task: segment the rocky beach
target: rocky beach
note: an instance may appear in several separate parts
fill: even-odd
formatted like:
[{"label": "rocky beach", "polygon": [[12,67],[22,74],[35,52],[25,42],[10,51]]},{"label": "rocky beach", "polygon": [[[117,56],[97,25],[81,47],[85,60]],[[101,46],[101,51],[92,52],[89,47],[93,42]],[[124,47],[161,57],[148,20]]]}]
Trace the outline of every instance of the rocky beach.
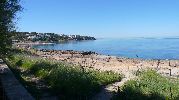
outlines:
[{"label": "rocky beach", "polygon": [[[32,42],[29,46],[29,44],[16,44],[17,47],[26,50],[33,50],[35,54],[39,56],[44,58],[51,59],[59,61],[63,61],[76,65],[80,66],[84,68],[89,68],[101,71],[112,71],[118,73],[120,73],[124,75],[124,77],[129,78],[135,77],[135,74],[140,71],[145,70],[151,69],[155,70],[159,73],[166,76],[170,76],[170,72],[172,77],[178,77],[179,75],[179,60],[171,60],[165,59],[167,60],[162,60],[158,59],[158,60],[149,59],[131,58],[121,57],[106,55],[99,54],[91,51],[83,51],[63,50],[50,50],[42,49],[40,50],[32,48]],[[39,45],[41,44],[37,44],[35,45]]]}]

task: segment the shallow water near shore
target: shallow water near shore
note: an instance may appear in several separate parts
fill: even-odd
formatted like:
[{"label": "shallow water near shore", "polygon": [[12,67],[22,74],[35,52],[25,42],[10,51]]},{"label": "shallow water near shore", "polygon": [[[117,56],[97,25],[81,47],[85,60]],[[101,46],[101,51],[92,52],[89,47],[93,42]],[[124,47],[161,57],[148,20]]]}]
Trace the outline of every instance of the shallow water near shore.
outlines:
[{"label": "shallow water near shore", "polygon": [[100,54],[116,56],[132,58],[136,58],[149,59],[179,59],[179,39],[177,38],[124,38],[126,39],[123,38],[119,39],[101,39],[85,41],[70,41],[62,42],[57,44],[53,44],[39,45],[34,46],[34,48],[40,49],[59,50],[66,50],[85,51],[93,51]]}]

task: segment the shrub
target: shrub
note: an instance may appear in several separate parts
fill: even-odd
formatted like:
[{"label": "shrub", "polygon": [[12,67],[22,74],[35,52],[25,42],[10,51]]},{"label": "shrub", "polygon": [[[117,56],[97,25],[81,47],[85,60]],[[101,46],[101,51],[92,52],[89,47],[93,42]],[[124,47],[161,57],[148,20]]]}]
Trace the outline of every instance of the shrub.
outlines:
[{"label": "shrub", "polygon": [[163,76],[162,76],[154,71],[153,70],[149,70],[149,71],[142,72],[137,80],[131,80],[125,83],[125,84],[119,92],[117,97],[114,98],[119,99],[136,100],[165,100],[166,98],[170,98],[171,100],[171,95],[170,88],[171,86],[172,92],[172,99],[179,97],[179,80],[175,79],[170,79]]}]

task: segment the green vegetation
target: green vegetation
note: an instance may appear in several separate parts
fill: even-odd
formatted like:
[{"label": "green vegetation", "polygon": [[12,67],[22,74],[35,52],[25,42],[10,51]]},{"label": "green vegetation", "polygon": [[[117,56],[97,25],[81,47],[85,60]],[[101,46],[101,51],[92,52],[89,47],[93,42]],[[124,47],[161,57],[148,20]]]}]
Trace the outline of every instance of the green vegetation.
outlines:
[{"label": "green vegetation", "polygon": [[[61,99],[88,99],[94,94],[99,91],[100,87],[107,84],[112,83],[112,82],[121,80],[121,76],[112,72],[102,72],[91,70],[85,70],[82,68],[78,66],[73,66],[62,62],[52,61],[47,60],[32,56],[26,55],[14,55],[14,57],[7,60],[12,69],[16,70],[20,73],[15,73],[22,77],[26,83],[24,84],[27,84],[27,77],[34,75],[36,77],[40,78],[40,79],[45,81],[45,83],[53,93],[58,95]],[[37,92],[38,89],[33,89],[36,87],[32,86],[33,88],[32,93],[35,91],[36,95],[35,93],[36,98],[39,96]]]},{"label": "green vegetation", "polygon": [[[149,71],[141,72],[139,75],[139,79],[135,80],[131,80],[127,82],[126,83],[121,89],[117,95],[114,99],[120,100],[118,99],[125,100],[164,100],[166,99],[179,100],[179,80],[175,79],[165,78],[167,77],[162,76],[154,71],[150,70]],[[170,86],[171,87],[171,93],[170,91]],[[171,94],[172,92],[172,97],[171,99]]]}]

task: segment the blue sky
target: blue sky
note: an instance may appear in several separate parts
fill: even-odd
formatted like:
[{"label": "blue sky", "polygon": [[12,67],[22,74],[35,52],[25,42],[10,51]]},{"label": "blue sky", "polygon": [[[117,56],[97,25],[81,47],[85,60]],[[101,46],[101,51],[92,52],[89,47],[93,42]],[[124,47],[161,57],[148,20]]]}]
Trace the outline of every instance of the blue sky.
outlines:
[{"label": "blue sky", "polygon": [[17,26],[19,31],[26,31],[33,32],[31,31],[42,32],[49,32],[69,34],[73,34],[88,35],[98,37],[155,37],[179,36],[179,0],[22,0],[22,6],[24,7],[24,11],[20,15],[20,19]]}]

